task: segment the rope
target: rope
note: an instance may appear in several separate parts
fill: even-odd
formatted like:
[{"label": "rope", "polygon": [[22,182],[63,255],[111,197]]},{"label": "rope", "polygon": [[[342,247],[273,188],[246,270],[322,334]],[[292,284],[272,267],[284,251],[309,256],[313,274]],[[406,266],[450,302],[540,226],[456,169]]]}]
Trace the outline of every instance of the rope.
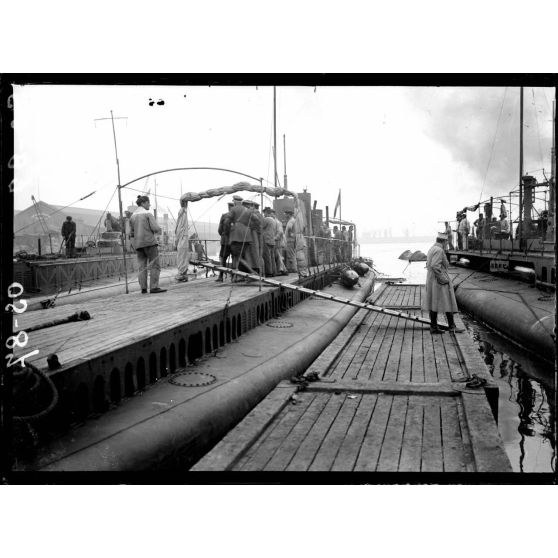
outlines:
[{"label": "rope", "polygon": [[543,162],[542,147],[541,145],[540,134],[538,117],[535,100],[535,95],[534,88],[531,88],[532,92],[533,100],[532,106],[533,104],[535,115],[535,119],[537,130],[537,136],[539,148],[540,163],[542,166]]},{"label": "rope", "polygon": [[95,232],[100,226],[101,221],[103,217],[106,213],[106,211],[109,205],[114,197],[115,194],[118,189],[118,186],[116,186],[115,190],[114,190],[112,195],[100,216],[98,221],[93,230],[88,237],[88,241],[90,240],[92,236]]},{"label": "rope", "polygon": [[[80,198],[71,204],[68,205],[56,210],[53,212],[47,215],[47,217],[49,217],[66,209],[79,202],[96,193],[96,191],[95,191],[81,198]],[[31,223],[15,231],[14,234],[16,234],[21,231],[27,228],[28,227],[33,225],[33,223]]]},{"label": "rope", "polygon": [[499,127],[500,120],[502,115],[505,98],[506,96],[507,88],[506,86],[502,100],[500,111],[498,118],[495,132],[491,148],[491,150],[487,167],[483,181],[479,198],[479,204],[480,204],[486,181],[493,154],[496,139]]}]

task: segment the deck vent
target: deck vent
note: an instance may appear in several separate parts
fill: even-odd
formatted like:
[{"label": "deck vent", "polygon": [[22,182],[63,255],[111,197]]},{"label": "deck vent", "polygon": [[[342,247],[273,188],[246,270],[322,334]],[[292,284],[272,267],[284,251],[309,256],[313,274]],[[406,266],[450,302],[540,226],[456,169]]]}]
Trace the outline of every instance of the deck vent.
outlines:
[{"label": "deck vent", "polygon": [[278,320],[274,321],[270,321],[265,324],[265,325],[269,327],[280,328],[288,328],[293,327],[293,324],[290,322]]},{"label": "deck vent", "polygon": [[[183,387],[200,387],[213,384],[217,380],[214,375],[200,372],[178,372],[169,379],[169,383]],[[177,369],[181,371],[185,369]]]}]

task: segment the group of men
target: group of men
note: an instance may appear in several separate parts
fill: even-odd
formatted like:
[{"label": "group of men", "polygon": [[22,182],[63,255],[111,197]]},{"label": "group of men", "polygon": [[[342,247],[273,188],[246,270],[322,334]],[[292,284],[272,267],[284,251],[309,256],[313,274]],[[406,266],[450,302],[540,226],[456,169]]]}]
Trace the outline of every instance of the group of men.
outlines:
[{"label": "group of men", "polygon": [[[232,256],[232,267],[241,271],[254,274],[261,274],[266,277],[270,277],[297,272],[301,274],[307,274],[307,267],[297,265],[302,258],[297,257],[297,250],[302,250],[306,247],[303,234],[298,234],[293,210],[284,211],[288,218],[285,230],[274,209],[267,207],[260,213],[258,203],[250,200],[244,200],[240,195],[236,194],[228,205],[228,211],[221,216],[218,229],[221,240],[220,259],[221,266],[226,267],[229,256]],[[221,272],[216,281],[223,282],[223,276]],[[286,249],[286,264],[282,253]],[[260,234],[263,239],[260,247]]]},{"label": "group of men", "polygon": [[[506,239],[510,238],[510,226],[507,217],[507,212],[503,203],[500,212],[500,216],[499,221],[494,215],[491,220],[485,219],[483,213],[480,213],[478,219],[475,220],[472,228],[467,216],[467,209],[457,212],[456,219],[457,217],[457,246],[459,250],[467,250],[470,235],[480,240],[491,238],[498,239]],[[452,230],[448,222],[445,222],[446,227],[445,234],[448,235],[449,248],[453,250],[452,234]]]}]

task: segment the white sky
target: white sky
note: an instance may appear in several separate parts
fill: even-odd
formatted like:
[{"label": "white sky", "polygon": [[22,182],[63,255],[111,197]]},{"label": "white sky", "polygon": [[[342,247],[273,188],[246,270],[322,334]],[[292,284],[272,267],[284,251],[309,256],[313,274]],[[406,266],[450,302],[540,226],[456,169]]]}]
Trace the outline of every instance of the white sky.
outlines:
[{"label": "white sky", "polygon": [[[328,205],[332,214],[339,187],[342,192],[342,217],[356,222],[361,231],[390,228],[396,236],[406,228],[418,235],[436,233],[439,220],[453,219],[456,210],[490,196],[505,194],[517,184],[518,166],[519,88],[356,87],[326,86],[316,88],[283,86],[277,88],[278,175],[283,183],[283,133],[286,137],[288,186],[297,192],[307,187],[320,209]],[[15,209],[22,209],[31,205],[31,195],[48,203],[66,206],[93,191],[97,193],[75,206],[118,211],[117,195],[110,202],[117,180],[111,121],[94,122],[96,118],[110,117],[110,110],[128,119],[115,121],[122,183],[157,170],[176,167],[207,166],[228,168],[273,181],[272,137],[273,89],[268,87],[25,85],[14,88],[16,174]],[[550,169],[551,121],[553,89],[525,88],[525,171]],[[158,207],[176,214],[178,207],[177,199],[182,191],[196,191],[232,184],[245,178],[233,174],[213,171],[187,171],[157,176]],[[194,219],[217,221],[227,202],[214,199],[191,205]],[[123,190],[123,207],[132,204],[138,192]],[[132,186],[154,192],[154,178]],[[149,106],[149,98],[166,104]],[[503,100],[502,116],[496,128]],[[534,174],[543,179],[540,170]]]}]

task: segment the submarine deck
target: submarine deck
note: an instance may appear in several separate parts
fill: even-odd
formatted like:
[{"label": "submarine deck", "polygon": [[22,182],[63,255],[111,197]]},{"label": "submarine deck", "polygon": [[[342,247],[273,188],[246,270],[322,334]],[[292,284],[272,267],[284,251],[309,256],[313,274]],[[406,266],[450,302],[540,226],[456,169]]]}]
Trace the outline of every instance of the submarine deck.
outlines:
[{"label": "submarine deck", "polygon": [[[430,334],[428,326],[361,309],[337,337],[305,373],[307,377],[313,372],[318,373],[319,381],[310,382],[302,389],[283,381],[238,425],[210,452],[193,467],[193,471],[286,471],[405,472],[423,473],[512,472],[497,429],[497,389],[490,385],[489,377],[472,341],[466,333]],[[368,299],[374,304],[422,315],[420,307],[424,285],[387,284]],[[467,388],[465,382],[473,373],[488,380],[485,388]],[[458,325],[464,325],[456,315]]]}]

